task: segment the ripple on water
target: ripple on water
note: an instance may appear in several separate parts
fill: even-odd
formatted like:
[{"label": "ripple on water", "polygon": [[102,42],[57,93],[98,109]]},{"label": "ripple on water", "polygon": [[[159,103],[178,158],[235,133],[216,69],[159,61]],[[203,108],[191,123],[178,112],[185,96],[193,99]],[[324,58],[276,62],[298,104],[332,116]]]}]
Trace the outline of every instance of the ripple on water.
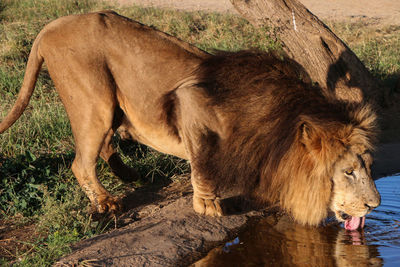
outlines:
[{"label": "ripple on water", "polygon": [[368,216],[368,225],[365,235],[369,245],[377,245],[380,256],[383,258],[385,266],[400,266],[400,176],[390,176],[377,180],[376,183],[377,188],[381,195],[381,205]]}]

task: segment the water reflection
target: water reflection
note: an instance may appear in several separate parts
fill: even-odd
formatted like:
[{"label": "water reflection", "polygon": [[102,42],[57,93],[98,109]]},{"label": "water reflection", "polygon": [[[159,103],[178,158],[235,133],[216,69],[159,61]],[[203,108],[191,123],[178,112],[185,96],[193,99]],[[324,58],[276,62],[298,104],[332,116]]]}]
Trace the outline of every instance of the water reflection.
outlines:
[{"label": "water reflection", "polygon": [[229,252],[224,252],[222,247],[214,249],[204,258],[193,265],[197,266],[331,266],[400,266],[400,177],[396,176],[377,180],[377,185],[382,197],[382,205],[367,217],[366,226],[363,231],[347,231],[339,225],[335,224],[316,228],[306,227],[295,224],[285,216],[271,216],[251,225],[239,235],[239,244],[230,246]]},{"label": "water reflection", "polygon": [[379,257],[379,253],[376,246],[369,246],[365,245],[365,238],[362,233],[354,233],[346,231],[339,226],[329,226],[317,228],[304,227],[293,223],[285,217],[278,218],[274,217],[269,217],[250,227],[249,230],[239,236],[240,243],[236,246],[232,246],[229,253],[223,252],[222,248],[217,248],[213,250],[204,258],[193,265],[197,267],[200,266],[382,266],[382,261]]}]

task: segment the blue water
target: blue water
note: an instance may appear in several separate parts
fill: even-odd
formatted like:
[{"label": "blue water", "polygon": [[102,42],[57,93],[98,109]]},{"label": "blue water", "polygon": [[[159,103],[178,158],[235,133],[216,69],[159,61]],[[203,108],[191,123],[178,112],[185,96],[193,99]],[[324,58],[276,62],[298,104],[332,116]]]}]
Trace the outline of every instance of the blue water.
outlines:
[{"label": "blue water", "polygon": [[400,176],[393,176],[382,178],[376,181],[376,186],[382,197],[381,205],[368,216],[367,226],[365,230],[365,236],[369,245],[376,245],[381,258],[383,259],[384,266],[400,266]]},{"label": "blue water", "polygon": [[400,174],[389,177],[382,178],[376,181],[377,188],[381,195],[381,205],[367,216],[365,228],[361,232],[355,231],[351,232],[344,230],[342,226],[335,224],[314,228],[301,226],[293,223],[289,220],[270,216],[253,224],[243,231],[233,240],[226,245],[214,249],[204,258],[193,265],[198,266],[386,266],[400,266]]}]

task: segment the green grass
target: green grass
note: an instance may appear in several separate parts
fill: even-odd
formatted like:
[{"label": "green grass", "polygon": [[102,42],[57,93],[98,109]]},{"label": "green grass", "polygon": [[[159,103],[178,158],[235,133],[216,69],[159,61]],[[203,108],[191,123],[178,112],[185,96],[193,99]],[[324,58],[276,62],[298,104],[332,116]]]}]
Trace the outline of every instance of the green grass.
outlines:
[{"label": "green grass", "polygon": [[328,23],[328,26],[345,42],[346,42],[375,77],[382,81],[384,86],[391,92],[396,89],[394,86],[400,74],[400,26],[385,26],[377,28],[360,23],[354,23],[348,24],[335,22],[337,23]]},{"label": "green grass", "polygon": [[[7,131],[0,136],[0,221],[10,224],[17,228],[29,224],[34,224],[37,232],[30,240],[16,240],[26,243],[11,251],[2,259],[0,254],[0,265],[14,264],[18,266],[47,266],[70,251],[70,244],[103,232],[113,226],[113,222],[105,221],[94,221],[88,212],[89,202],[73,177],[70,166],[74,156],[73,141],[70,126],[65,112],[47,72],[43,70],[39,77],[37,85],[29,106],[22,117]],[[196,12],[188,13],[148,8],[129,7],[119,8],[94,0],[77,1],[69,0],[2,0],[0,4],[0,118],[3,118],[14,102],[22,81],[26,63],[32,42],[42,27],[53,19],[64,15],[81,13],[112,8],[121,14],[176,36],[207,51],[222,50],[234,51],[254,47],[264,50],[281,48],[269,36],[270,29],[255,29],[246,21],[233,15]],[[376,31],[371,32],[364,30],[362,25],[331,24],[336,33],[346,41],[376,77],[380,79],[388,89],[394,91],[393,85],[400,69],[400,30],[396,28],[383,29],[382,38],[376,38]],[[129,190],[129,186],[147,186],[151,183],[164,182],[173,179],[177,175],[189,172],[189,167],[185,161],[161,154],[143,146],[126,144],[116,138],[115,143],[127,164],[136,167],[143,176],[148,178],[148,182],[128,185],[123,184],[113,176],[108,166],[100,160],[97,167],[100,179],[107,189],[115,195],[122,195]]]}]

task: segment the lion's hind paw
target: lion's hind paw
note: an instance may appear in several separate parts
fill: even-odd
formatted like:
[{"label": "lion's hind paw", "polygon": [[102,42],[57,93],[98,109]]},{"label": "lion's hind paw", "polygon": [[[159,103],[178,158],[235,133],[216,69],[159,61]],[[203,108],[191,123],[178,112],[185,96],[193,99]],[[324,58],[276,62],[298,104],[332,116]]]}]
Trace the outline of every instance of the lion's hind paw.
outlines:
[{"label": "lion's hind paw", "polygon": [[122,205],[121,200],[115,197],[109,196],[107,196],[107,197],[103,199],[98,201],[96,204],[92,205],[92,209],[93,213],[96,213],[100,215],[115,214],[117,214],[122,211]]}]

